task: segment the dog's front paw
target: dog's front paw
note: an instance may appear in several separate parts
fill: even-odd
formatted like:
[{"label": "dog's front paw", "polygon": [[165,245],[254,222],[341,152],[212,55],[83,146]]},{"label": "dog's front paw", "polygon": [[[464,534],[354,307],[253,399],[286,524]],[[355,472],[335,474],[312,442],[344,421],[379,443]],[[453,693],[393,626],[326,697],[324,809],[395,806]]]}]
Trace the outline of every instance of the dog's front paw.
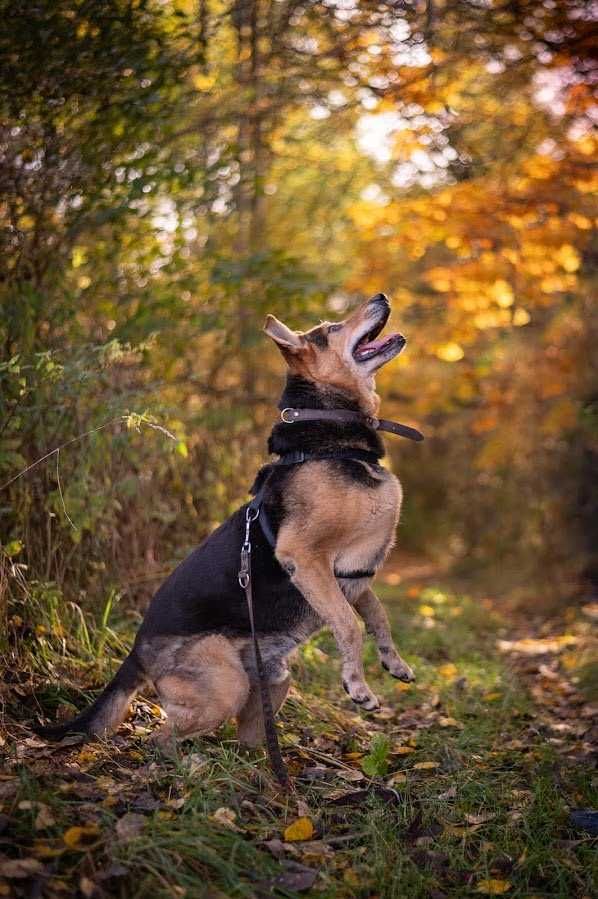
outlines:
[{"label": "dog's front paw", "polygon": [[381,707],[378,699],[365,683],[360,682],[350,685],[343,679],[343,687],[352,700],[366,710],[372,711]]},{"label": "dog's front paw", "polygon": [[381,660],[382,667],[390,673],[394,677],[404,682],[408,683],[415,680],[415,674],[409,665],[400,658],[401,657],[397,655],[391,657],[382,655]]}]

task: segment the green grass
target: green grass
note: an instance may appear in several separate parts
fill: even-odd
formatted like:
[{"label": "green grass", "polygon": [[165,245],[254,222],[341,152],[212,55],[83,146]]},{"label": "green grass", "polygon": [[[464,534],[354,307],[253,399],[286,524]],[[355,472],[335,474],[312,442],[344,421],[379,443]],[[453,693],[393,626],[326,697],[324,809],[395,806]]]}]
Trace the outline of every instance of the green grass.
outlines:
[{"label": "green grass", "polygon": [[[39,588],[29,609],[24,606],[12,622],[12,653],[22,670],[5,705],[5,763],[0,781],[1,819],[7,826],[0,838],[0,867],[15,857],[39,862],[32,878],[0,877],[0,895],[65,895],[137,897],[248,897],[267,894],[278,877],[277,895],[299,896],[289,877],[310,868],[318,874],[307,896],[417,899],[482,895],[481,890],[504,889],[510,897],[591,897],[594,889],[595,841],[568,826],[568,808],[595,808],[596,795],[586,761],[575,756],[576,744],[551,741],[530,695],[524,669],[496,650],[497,637],[506,635],[505,623],[486,605],[433,588],[416,591],[381,586],[401,652],[417,673],[417,683],[405,688],[380,670],[372,645],[366,647],[367,680],[383,699],[383,711],[369,716],[352,706],[340,687],[339,662],[332,638],[324,632],[305,647],[295,667],[295,688],[281,715],[282,741],[297,791],[287,797],[278,793],[262,752],[239,749],[230,724],[212,737],[183,744],[176,759],[159,757],[146,738],[157,718],[150,701],[138,701],[135,716],[112,741],[56,749],[32,740],[25,726],[39,707],[82,706],[113,668],[132,634],[131,621],[111,627],[108,608],[94,624],[72,607],[65,618],[56,616],[60,598]],[[300,816],[310,817],[315,833],[310,841],[284,843],[284,829]],[[365,788],[370,792],[350,805],[337,805],[339,795]],[[397,799],[387,804],[373,787],[394,784]],[[133,813],[133,832],[123,839],[123,815]]]}]

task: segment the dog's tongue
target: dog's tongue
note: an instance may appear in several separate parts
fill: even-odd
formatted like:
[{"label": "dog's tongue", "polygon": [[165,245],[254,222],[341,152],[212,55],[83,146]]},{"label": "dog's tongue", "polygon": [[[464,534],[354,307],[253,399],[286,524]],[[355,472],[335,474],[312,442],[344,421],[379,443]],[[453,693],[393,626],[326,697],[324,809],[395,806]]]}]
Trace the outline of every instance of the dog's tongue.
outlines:
[{"label": "dog's tongue", "polygon": [[376,352],[382,349],[384,345],[391,341],[399,335],[397,334],[391,334],[368,342],[360,343],[356,352],[360,354]]}]

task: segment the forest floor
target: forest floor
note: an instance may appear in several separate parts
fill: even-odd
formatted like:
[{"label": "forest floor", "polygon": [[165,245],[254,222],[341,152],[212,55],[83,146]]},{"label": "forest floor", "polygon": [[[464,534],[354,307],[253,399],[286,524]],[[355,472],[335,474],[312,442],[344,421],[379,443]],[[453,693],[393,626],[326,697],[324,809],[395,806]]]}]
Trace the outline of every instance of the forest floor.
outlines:
[{"label": "forest floor", "polygon": [[400,651],[418,673],[414,685],[400,684],[380,670],[372,645],[366,648],[367,679],[384,702],[380,711],[369,715],[354,707],[341,689],[338,658],[332,639],[325,632],[305,647],[294,668],[295,686],[279,718],[283,749],[296,789],[287,796],[278,791],[262,752],[241,750],[229,725],[212,737],[183,744],[177,759],[159,757],[147,737],[162,715],[150,696],[136,700],[131,718],[109,742],[48,744],[26,726],[43,712],[65,716],[83,705],[114,669],[133,631],[131,618],[111,625],[109,605],[93,628],[75,610],[67,620],[57,614],[57,599],[39,594],[8,622],[14,639],[27,649],[30,666],[7,673],[3,687],[2,768],[0,772],[0,896],[55,897],[261,897],[265,895],[426,899],[504,894],[510,897],[590,897],[596,894],[596,773],[591,760],[598,738],[596,685],[592,681],[592,620],[598,612],[594,603],[548,622],[503,611],[492,599],[473,599],[425,579],[399,584],[391,571],[378,589],[389,609]]}]

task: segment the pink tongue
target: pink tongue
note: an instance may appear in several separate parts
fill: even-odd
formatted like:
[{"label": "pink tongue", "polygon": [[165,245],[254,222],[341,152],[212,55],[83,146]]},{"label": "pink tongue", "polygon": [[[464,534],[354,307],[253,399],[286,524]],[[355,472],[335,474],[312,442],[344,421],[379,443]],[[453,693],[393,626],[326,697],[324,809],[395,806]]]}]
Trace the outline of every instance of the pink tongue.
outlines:
[{"label": "pink tongue", "polygon": [[375,349],[376,350],[381,349],[383,345],[384,345],[398,335],[392,334],[381,338],[368,342],[360,344],[358,348],[358,353],[367,352]]}]

